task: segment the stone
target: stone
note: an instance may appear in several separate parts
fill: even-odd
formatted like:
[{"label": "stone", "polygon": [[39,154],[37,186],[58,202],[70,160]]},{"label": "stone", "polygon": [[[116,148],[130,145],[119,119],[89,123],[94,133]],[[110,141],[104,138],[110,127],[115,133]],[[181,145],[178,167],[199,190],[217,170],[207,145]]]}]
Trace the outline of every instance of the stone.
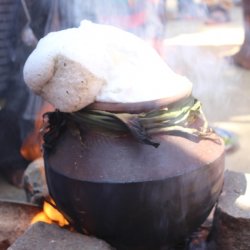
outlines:
[{"label": "stone", "polygon": [[32,218],[42,210],[39,207],[33,206],[27,204],[23,204],[16,202],[14,202],[0,201],[0,248],[1,250],[5,249],[14,242],[17,238],[23,234],[30,225]]},{"label": "stone", "polygon": [[38,222],[34,224],[20,237],[7,249],[10,250],[39,250],[43,249],[50,250],[71,250],[69,249],[76,250],[109,250],[113,249],[108,243],[96,238],[87,236],[76,232],[71,232],[70,230],[61,228],[54,224],[49,224],[41,222]]},{"label": "stone", "polygon": [[24,173],[23,180],[23,185],[27,198],[28,202],[29,202],[40,205],[43,203],[45,197],[48,197],[49,195],[45,174],[44,161],[42,157],[38,158],[29,164]]},{"label": "stone", "polygon": [[225,180],[223,190],[218,202],[218,204],[215,212],[214,223],[213,235],[215,240],[217,250],[246,250],[250,249],[250,182],[250,174],[248,174],[230,171],[226,171],[225,176]]}]

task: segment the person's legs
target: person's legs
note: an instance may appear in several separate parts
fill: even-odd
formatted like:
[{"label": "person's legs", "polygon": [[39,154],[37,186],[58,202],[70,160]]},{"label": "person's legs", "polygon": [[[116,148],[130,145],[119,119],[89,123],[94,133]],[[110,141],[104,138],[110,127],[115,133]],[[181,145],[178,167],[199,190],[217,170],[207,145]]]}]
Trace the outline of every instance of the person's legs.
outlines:
[{"label": "person's legs", "polygon": [[246,69],[250,69],[250,0],[243,0],[242,3],[243,14],[244,22],[244,41],[238,53],[237,53],[232,57],[232,61],[236,64]]},{"label": "person's legs", "polygon": [[199,5],[198,5],[192,0],[178,0],[178,14],[180,18],[194,18],[198,16],[199,9]]}]

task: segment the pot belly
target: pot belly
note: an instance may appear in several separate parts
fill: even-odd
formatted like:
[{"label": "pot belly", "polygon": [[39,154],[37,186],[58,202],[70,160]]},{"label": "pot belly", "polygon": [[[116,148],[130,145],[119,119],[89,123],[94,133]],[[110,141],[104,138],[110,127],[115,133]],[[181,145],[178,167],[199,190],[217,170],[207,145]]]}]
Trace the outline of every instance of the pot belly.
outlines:
[{"label": "pot belly", "polygon": [[45,151],[44,157],[49,190],[58,207],[70,220],[79,231],[86,232],[106,240],[116,246],[150,246],[154,247],[169,244],[174,244],[182,240],[194,230],[205,220],[219,196],[223,185],[224,163],[223,145],[216,143],[211,140],[205,140],[194,142],[185,138],[173,136],[160,136],[156,139],[161,141],[160,147],[156,149],[147,145],[143,145],[133,141],[130,137],[114,137],[89,134],[84,136],[85,141],[81,141],[74,135],[67,131],[62,135],[53,151]]}]

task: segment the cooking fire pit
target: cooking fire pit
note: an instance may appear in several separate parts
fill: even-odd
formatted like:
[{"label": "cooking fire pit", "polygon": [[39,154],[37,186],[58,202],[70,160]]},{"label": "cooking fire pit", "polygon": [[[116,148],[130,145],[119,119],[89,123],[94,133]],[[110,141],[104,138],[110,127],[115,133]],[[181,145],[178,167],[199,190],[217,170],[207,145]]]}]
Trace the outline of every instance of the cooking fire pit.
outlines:
[{"label": "cooking fire pit", "polygon": [[33,91],[55,107],[57,111],[45,113],[44,140],[44,155],[46,176],[49,191],[58,208],[78,231],[104,239],[119,249],[124,247],[147,248],[156,249],[164,245],[172,246],[182,241],[205,220],[219,196],[223,183],[224,161],[224,145],[217,135],[208,127],[199,101],[192,96],[192,83],[186,78],[173,72],[155,50],[146,42],[132,34],[112,26],[93,23],[88,20],[83,20],[79,27],[51,33],[40,40],[36,48],[29,57],[24,66],[24,80]]}]

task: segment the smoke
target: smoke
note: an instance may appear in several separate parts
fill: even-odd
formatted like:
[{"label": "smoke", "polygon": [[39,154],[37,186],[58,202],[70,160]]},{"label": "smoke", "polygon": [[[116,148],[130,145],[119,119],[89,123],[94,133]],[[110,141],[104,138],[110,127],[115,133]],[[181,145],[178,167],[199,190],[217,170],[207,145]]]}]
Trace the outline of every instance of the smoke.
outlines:
[{"label": "smoke", "polygon": [[230,63],[230,60],[225,57],[219,56],[218,51],[214,50],[210,47],[210,50],[206,48],[191,46],[178,46],[178,47],[167,48],[166,59],[169,66],[176,72],[185,76],[190,79],[193,84],[193,95],[201,101],[203,105],[203,109],[206,115],[209,120],[216,120],[227,119],[232,112],[231,107],[235,105],[235,95],[237,95],[239,91],[239,82],[241,81],[242,75],[238,68]]},{"label": "smoke", "polygon": [[[169,28],[169,26],[174,24],[168,22],[167,12],[172,3],[175,3],[175,11],[180,14],[186,14],[192,17],[199,18],[202,23],[207,13],[207,8],[197,0],[193,0],[191,4],[185,5],[184,1],[180,1],[183,5],[178,5],[177,1],[152,1],[122,1],[112,0],[108,1],[94,0],[75,0],[69,1],[65,0],[61,0],[59,5],[61,16],[62,28],[74,27],[78,27],[81,20],[88,19],[98,23],[104,23],[114,25],[134,33],[139,36],[145,39],[164,38]],[[166,62],[178,73],[187,76],[193,83],[193,95],[202,101],[204,110],[211,119],[222,119],[228,116],[230,107],[234,101],[235,94],[238,90],[237,85],[241,78],[235,68],[224,59],[220,57],[213,50],[212,52],[204,48],[193,46],[182,46],[174,47],[166,48]],[[181,31],[186,33],[187,23],[182,26]]]},{"label": "smoke", "polygon": [[165,20],[165,0],[155,1],[146,1],[142,0],[132,1],[123,1],[111,0],[107,1],[103,0],[74,0],[70,1],[64,0],[60,0],[59,11],[61,15],[62,28],[74,27],[78,27],[80,23],[83,19],[87,19],[97,23],[113,25],[133,33],[142,38],[149,39],[147,40],[157,37],[163,37],[165,30],[164,20]]}]

